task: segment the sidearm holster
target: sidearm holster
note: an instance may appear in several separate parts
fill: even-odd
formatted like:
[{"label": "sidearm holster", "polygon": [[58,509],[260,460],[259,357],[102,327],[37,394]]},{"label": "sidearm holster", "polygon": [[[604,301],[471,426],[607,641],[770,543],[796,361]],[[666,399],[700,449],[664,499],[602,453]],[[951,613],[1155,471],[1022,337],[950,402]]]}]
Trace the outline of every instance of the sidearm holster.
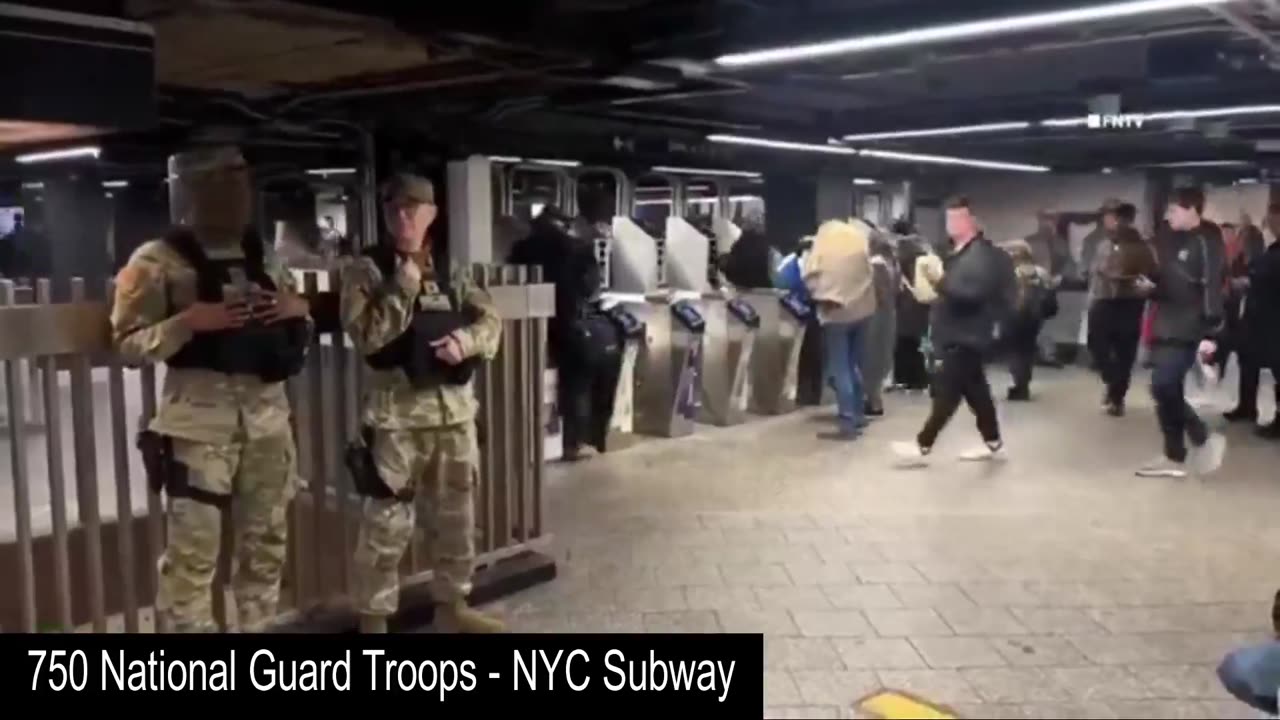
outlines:
[{"label": "sidearm holster", "polygon": [[141,455],[151,491],[156,493],[165,492],[170,498],[185,498],[222,509],[230,507],[231,495],[211,492],[191,485],[189,481],[190,472],[186,465],[177,460],[174,451],[172,438],[149,430],[145,430],[138,433],[136,445]]},{"label": "sidearm holster", "polygon": [[379,472],[373,455],[374,429],[370,426],[363,426],[359,439],[353,441],[348,444],[344,457],[345,464],[352,476],[353,485],[358,495],[378,499],[394,499],[403,503],[412,503],[415,496],[412,484],[395,493],[382,478]]}]

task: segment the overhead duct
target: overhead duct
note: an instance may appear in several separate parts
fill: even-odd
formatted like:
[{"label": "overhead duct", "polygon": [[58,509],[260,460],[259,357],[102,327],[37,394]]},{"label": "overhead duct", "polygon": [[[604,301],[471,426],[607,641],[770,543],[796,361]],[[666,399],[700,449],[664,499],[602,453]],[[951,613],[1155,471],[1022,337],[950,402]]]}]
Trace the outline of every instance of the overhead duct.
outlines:
[{"label": "overhead duct", "polygon": [[148,25],[124,20],[0,3],[0,67],[22,69],[8,74],[9,81],[0,95],[0,148],[81,137],[105,129],[148,125],[154,121],[155,101],[154,35]]}]

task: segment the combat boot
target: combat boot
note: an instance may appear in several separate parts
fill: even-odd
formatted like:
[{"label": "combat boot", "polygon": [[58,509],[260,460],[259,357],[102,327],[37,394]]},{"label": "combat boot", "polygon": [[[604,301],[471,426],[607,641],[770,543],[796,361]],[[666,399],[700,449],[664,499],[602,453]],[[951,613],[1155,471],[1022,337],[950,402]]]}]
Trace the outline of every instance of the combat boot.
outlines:
[{"label": "combat boot", "polygon": [[381,615],[374,615],[362,614],[359,620],[359,632],[362,634],[386,634],[388,630],[386,617]]},{"label": "combat boot", "polygon": [[464,600],[451,604],[440,604],[436,606],[433,622],[436,632],[447,633],[484,634],[500,633],[505,631],[505,624],[500,620],[480,612],[467,606]]}]

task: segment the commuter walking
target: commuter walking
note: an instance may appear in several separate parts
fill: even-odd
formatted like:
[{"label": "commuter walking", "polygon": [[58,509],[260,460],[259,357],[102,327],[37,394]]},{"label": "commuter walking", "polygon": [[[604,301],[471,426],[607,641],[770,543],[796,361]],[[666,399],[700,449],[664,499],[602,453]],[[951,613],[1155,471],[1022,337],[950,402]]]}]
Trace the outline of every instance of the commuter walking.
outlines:
[{"label": "commuter walking", "polygon": [[1016,240],[1005,244],[1004,249],[1013,261],[1017,283],[1017,294],[1013,311],[1003,323],[1005,331],[1003,335],[1008,352],[1013,385],[1008,392],[1008,400],[1025,402],[1031,399],[1030,388],[1038,347],[1038,340],[1045,321],[1058,313],[1057,296],[1047,270],[1035,262],[1031,248],[1025,241]]},{"label": "commuter walking", "polygon": [[1091,300],[1088,318],[1091,354],[1100,372],[1104,385],[1103,407],[1110,416],[1124,416],[1126,400],[1138,351],[1146,300],[1138,288],[1139,278],[1154,276],[1157,265],[1150,247],[1132,225],[1136,214],[1134,206],[1126,203],[1114,208],[1104,222],[1108,229],[1108,241],[1098,248],[1098,255],[1091,272],[1089,296]]},{"label": "commuter walking", "polygon": [[881,233],[877,232],[872,234],[871,249],[871,261],[876,302],[876,310],[869,321],[866,342],[863,343],[860,366],[865,382],[865,412],[868,417],[879,417],[884,415],[883,390],[893,363],[896,335],[898,272],[892,243]]},{"label": "commuter walking", "polygon": [[[1236,281],[1244,292],[1239,324],[1240,336],[1237,343],[1240,367],[1239,406],[1226,414],[1227,420],[1254,422],[1258,419],[1257,398],[1261,368],[1270,368],[1273,379],[1280,378],[1280,242],[1273,242],[1263,252],[1248,263],[1248,276]],[[1271,232],[1280,238],[1280,202],[1271,204],[1266,221]],[[1258,434],[1268,439],[1280,439],[1280,414],[1268,425],[1259,428]],[[1280,408],[1280,382],[1275,382],[1276,406]]]},{"label": "commuter walking", "polygon": [[1152,331],[1152,392],[1164,441],[1164,455],[1137,470],[1139,477],[1186,477],[1188,460],[1192,460],[1192,469],[1199,474],[1209,474],[1221,466],[1226,447],[1225,436],[1212,432],[1185,399],[1185,380],[1197,363],[1209,361],[1217,348],[1212,338],[1220,331],[1223,314],[1223,286],[1224,248],[1218,227],[1202,219],[1205,195],[1197,188],[1181,188],[1175,191],[1166,214],[1167,225],[1156,236],[1155,251],[1157,266],[1154,277],[1138,279],[1137,287],[1153,299],[1155,310]]},{"label": "commuter walking", "polygon": [[826,362],[826,375],[834,383],[837,399],[839,426],[835,433],[820,433],[820,438],[849,441],[858,437],[865,422],[864,408],[865,398],[860,362],[867,324],[877,309],[872,267],[869,254],[871,229],[863,222],[829,221],[819,228],[812,249],[805,259],[803,273],[805,283],[815,303],[822,328]]},{"label": "commuter walking", "polygon": [[548,324],[547,340],[551,361],[557,372],[557,401],[563,423],[563,461],[572,462],[581,458],[583,445],[589,445],[604,453],[612,411],[612,402],[621,361],[621,341],[613,323],[595,308],[601,284],[601,271],[596,259],[593,239],[572,228],[573,220],[557,208],[548,206],[535,218],[529,235],[514,245],[509,257],[510,264],[540,266],[543,270],[543,281],[554,284],[556,313]]},{"label": "commuter walking", "polygon": [[931,412],[915,441],[894,443],[893,450],[903,466],[916,467],[925,464],[939,435],[964,400],[976,417],[983,445],[962,455],[960,459],[978,461],[1003,458],[1003,444],[995,406],[984,370],[984,357],[994,342],[997,322],[1006,316],[1016,300],[1016,279],[1011,259],[984,236],[967,198],[959,197],[948,202],[946,215],[947,231],[953,242],[953,249],[942,262],[923,260],[917,269],[938,293],[931,312],[931,340],[939,365],[934,380]]}]

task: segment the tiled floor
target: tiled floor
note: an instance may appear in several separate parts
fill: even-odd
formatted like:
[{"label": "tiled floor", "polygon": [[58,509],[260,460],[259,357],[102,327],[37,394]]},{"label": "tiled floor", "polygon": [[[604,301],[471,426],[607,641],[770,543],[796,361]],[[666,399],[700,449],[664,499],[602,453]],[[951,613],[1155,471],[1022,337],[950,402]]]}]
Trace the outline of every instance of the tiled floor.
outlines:
[{"label": "tiled floor", "polygon": [[1041,372],[1035,404],[1001,407],[1010,458],[1002,467],[963,465],[953,457],[976,438],[971,416],[963,408],[944,436],[930,470],[892,470],[887,442],[912,436],[927,409],[924,398],[894,398],[889,414],[854,445],[834,445],[814,438],[824,421],[812,411],[723,430],[703,428],[692,438],[650,443],[551,472],[548,503],[561,575],[556,581],[503,601],[502,608],[516,630],[559,632],[762,632],[766,636],[765,705],[769,717],[850,717],[854,700],[882,686],[913,692],[968,717],[1251,717],[1251,713],[1222,693],[1212,670],[1226,649],[1267,635],[1280,558],[1280,444],[1267,444],[1234,427],[1226,468],[1211,479],[1176,481],[1135,478],[1131,471],[1159,448],[1151,405],[1138,384],[1128,418],[1106,419],[1097,408],[1098,387],[1083,372]]}]

